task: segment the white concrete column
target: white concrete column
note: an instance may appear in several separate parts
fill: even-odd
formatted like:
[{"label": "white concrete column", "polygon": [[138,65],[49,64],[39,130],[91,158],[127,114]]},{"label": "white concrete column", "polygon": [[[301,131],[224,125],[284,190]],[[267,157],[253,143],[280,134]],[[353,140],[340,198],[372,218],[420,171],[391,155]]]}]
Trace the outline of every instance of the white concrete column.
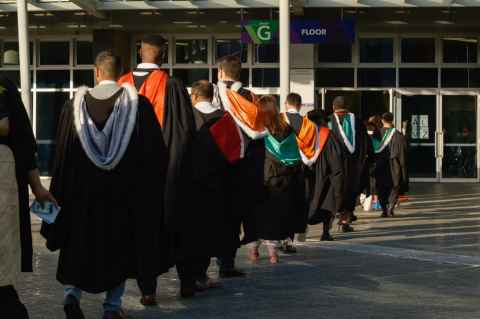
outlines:
[{"label": "white concrete column", "polygon": [[30,90],[29,51],[28,21],[27,0],[17,0],[17,9],[18,31],[19,54],[20,70],[21,90],[22,100],[24,104],[28,114],[30,118],[32,117],[31,113],[32,109],[31,107]]},{"label": "white concrete column", "polygon": [[281,110],[284,111],[284,104],[285,100],[290,91],[290,0],[279,0],[279,35],[280,57],[280,100]]}]

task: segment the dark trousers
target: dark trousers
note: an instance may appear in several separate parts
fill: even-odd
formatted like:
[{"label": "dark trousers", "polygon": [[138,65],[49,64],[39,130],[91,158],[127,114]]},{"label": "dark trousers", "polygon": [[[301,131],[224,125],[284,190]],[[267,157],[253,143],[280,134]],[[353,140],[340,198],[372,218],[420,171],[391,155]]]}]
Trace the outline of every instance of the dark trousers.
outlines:
[{"label": "dark trousers", "polygon": [[144,296],[156,295],[157,285],[157,279],[156,277],[154,278],[138,278],[137,280],[137,284],[141,292]]},{"label": "dark trousers", "polygon": [[240,218],[234,218],[228,222],[228,224],[224,226],[228,228],[228,232],[229,236],[228,243],[228,248],[224,250],[224,251],[221,255],[217,256],[217,263],[220,271],[226,271],[231,270],[235,268],[235,260],[238,248],[240,247],[240,234],[242,222]]},{"label": "dark trousers", "polygon": [[177,262],[176,266],[178,275],[180,280],[183,287],[194,287],[196,280],[203,280],[207,278],[207,271],[210,264],[210,257],[190,257],[178,262]]},{"label": "dark trousers", "polygon": [[398,200],[400,191],[400,187],[395,187],[391,185],[377,185],[377,189],[379,201],[383,211],[389,210],[393,211],[394,208]]},{"label": "dark trousers", "polygon": [[23,304],[20,300],[16,291],[13,286],[4,286],[0,288],[0,308],[2,313],[6,315],[6,318],[17,319],[28,319],[29,317],[27,310]]}]

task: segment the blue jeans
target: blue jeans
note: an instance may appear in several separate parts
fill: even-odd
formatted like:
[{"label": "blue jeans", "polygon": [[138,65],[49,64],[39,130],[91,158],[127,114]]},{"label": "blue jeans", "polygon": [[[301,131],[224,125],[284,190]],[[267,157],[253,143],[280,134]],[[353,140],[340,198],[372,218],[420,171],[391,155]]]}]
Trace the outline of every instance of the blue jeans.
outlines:
[{"label": "blue jeans", "polygon": [[[105,312],[117,312],[121,310],[122,300],[125,290],[125,281],[116,287],[106,292],[105,300],[103,306]],[[65,296],[65,300],[67,300],[67,297],[70,296],[74,297],[78,301],[80,302],[82,294],[82,290],[76,287],[66,286],[64,289]]]}]

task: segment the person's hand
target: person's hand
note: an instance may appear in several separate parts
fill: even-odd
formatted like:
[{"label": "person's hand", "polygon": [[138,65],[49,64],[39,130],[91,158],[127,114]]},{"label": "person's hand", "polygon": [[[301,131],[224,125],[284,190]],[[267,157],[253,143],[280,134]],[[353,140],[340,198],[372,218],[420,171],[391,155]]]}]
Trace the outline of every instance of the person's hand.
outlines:
[{"label": "person's hand", "polygon": [[46,202],[51,202],[58,206],[58,204],[56,200],[50,192],[41,185],[39,185],[36,189],[32,189],[32,191],[37,201],[41,203],[42,204]]}]

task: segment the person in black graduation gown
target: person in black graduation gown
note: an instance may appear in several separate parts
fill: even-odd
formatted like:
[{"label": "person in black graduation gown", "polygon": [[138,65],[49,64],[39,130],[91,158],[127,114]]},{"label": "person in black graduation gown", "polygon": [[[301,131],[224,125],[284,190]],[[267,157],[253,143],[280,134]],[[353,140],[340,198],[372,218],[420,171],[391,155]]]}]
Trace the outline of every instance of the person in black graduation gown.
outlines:
[{"label": "person in black graduation gown", "polygon": [[206,80],[200,80],[192,84],[191,96],[196,127],[196,133],[192,145],[192,151],[191,155],[192,165],[191,200],[194,204],[195,213],[188,220],[194,225],[189,234],[191,238],[190,257],[191,275],[190,280],[195,281],[195,287],[198,292],[210,288],[216,287],[217,283],[208,277],[207,271],[210,264],[210,258],[220,255],[227,249],[225,243],[228,238],[225,215],[227,211],[224,190],[226,174],[228,167],[227,163],[212,139],[209,131],[210,127],[223,117],[225,112],[218,107],[212,105],[214,86]]},{"label": "person in black graduation gown", "polygon": [[281,243],[295,231],[295,224],[298,217],[298,199],[297,195],[298,189],[304,186],[304,180],[298,176],[302,174],[301,167],[301,159],[297,144],[295,132],[288,124],[283,115],[279,113],[275,97],[267,95],[260,98],[258,104],[264,114],[265,126],[269,132],[264,141],[265,148],[262,162],[264,167],[263,182],[263,199],[256,207],[253,213],[247,217],[244,224],[245,234],[244,242],[249,245],[249,259],[255,263],[259,257],[259,247],[262,241],[266,243],[271,264],[278,264],[278,249]]},{"label": "person in black graduation gown", "polygon": [[167,151],[163,141],[160,127],[150,104],[146,98],[139,96],[133,86],[126,84],[121,87],[115,83],[121,66],[120,59],[107,50],[96,56],[95,73],[98,85],[90,91],[85,87],[79,88],[73,100],[66,103],[61,114],[56,141],[57,145],[52,175],[51,190],[58,200],[61,210],[54,225],[42,224],[42,234],[47,238],[47,247],[53,251],[60,250],[57,273],[57,280],[65,286],[65,311],[68,318],[84,318],[79,305],[82,291],[93,293],[107,292],[104,308],[104,319],[120,319],[125,317],[121,309],[121,302],[126,278],[149,278],[157,276],[164,266],[165,250],[163,246],[164,220],[163,194],[167,164]]},{"label": "person in black graduation gown", "polygon": [[342,212],[344,201],[343,196],[344,182],[342,151],[341,146],[336,138],[327,127],[327,116],[323,110],[314,110],[307,114],[308,118],[316,124],[319,128],[321,153],[312,168],[313,173],[309,181],[311,192],[310,197],[308,219],[308,223],[312,226],[323,222],[323,233],[321,239],[323,241],[332,241],[333,239],[330,233],[331,224],[337,212]]},{"label": "person in black graduation gown", "polygon": [[[56,203],[52,195],[42,186],[36,160],[37,146],[31,124],[17,88],[15,84],[13,83],[2,74],[0,74],[0,144],[8,147],[13,154],[15,165],[15,171],[17,186],[19,210],[20,231],[20,241],[21,269],[17,270],[24,272],[33,272],[32,259],[33,250],[32,245],[32,237],[30,221],[29,196],[29,184],[37,201],[42,202],[49,201]],[[10,314],[15,318],[28,318],[27,311],[19,299],[13,285],[0,287],[0,298],[2,306],[2,313]]]},{"label": "person in black graduation gown", "polygon": [[[164,140],[168,150],[168,165],[164,198],[165,204],[165,226],[168,231],[168,235],[165,240],[165,244],[170,247],[169,253],[164,255],[167,264],[171,267],[175,265],[181,282],[181,295],[185,296],[194,294],[194,288],[192,284],[189,264],[186,260],[189,253],[188,231],[195,226],[187,222],[190,215],[195,213],[190,201],[184,199],[188,195],[191,176],[189,155],[195,131],[195,125],[190,97],[183,83],[177,79],[168,77],[167,73],[160,68],[165,52],[167,40],[158,35],[147,35],[142,39],[140,53],[143,62],[138,65],[137,69],[122,76],[118,82],[134,85],[140,93],[146,96],[152,105],[162,130]],[[157,276],[150,278],[144,278],[138,281],[142,296],[140,302],[146,306],[156,306]],[[161,272],[166,272],[169,267],[162,267]]]},{"label": "person in black graduation gown", "polygon": [[354,230],[350,225],[351,222],[356,220],[356,216],[354,215],[357,199],[368,183],[368,173],[365,172],[373,159],[373,151],[370,139],[367,133],[365,126],[359,118],[349,111],[344,98],[340,96],[334,99],[333,104],[333,113],[329,125],[335,138],[339,141],[342,149],[342,154],[344,174],[344,190],[343,197],[344,203],[342,206],[343,211],[340,219],[339,224],[344,232],[349,232]]},{"label": "person in black graduation gown", "polygon": [[[241,226],[246,217],[252,214],[255,207],[262,200],[263,176],[263,167],[261,159],[264,154],[264,146],[261,138],[257,139],[250,138],[242,128],[241,133],[243,137],[245,152],[244,157],[239,161],[229,166],[228,173],[228,184],[226,187],[228,193],[224,195],[227,197],[227,209],[230,213],[227,227],[229,228],[230,238],[228,242],[230,246],[229,250],[217,258],[217,262],[219,267],[219,274],[221,278],[242,277],[246,274],[235,267],[235,260],[237,251],[241,244],[240,238]],[[213,104],[219,106],[224,110],[228,109],[222,97],[221,86],[231,90],[235,91],[246,100],[251,102],[254,101],[255,95],[247,89],[245,89],[240,81],[241,73],[241,62],[239,58],[235,56],[226,56],[218,61],[218,80]]]},{"label": "person in black graduation gown", "polygon": [[375,173],[376,187],[382,211],[382,217],[394,217],[394,209],[398,201],[399,196],[401,192],[408,192],[408,185],[409,181],[406,158],[407,158],[407,145],[405,137],[397,130],[393,127],[393,114],[389,112],[382,114],[383,128],[379,130],[378,140],[374,138],[373,143],[375,154]]},{"label": "person in black graduation gown", "polygon": [[[302,174],[297,175],[306,182],[302,183],[298,190],[297,194],[298,202],[295,206],[295,211],[304,211],[303,215],[300,214],[295,224],[295,232],[286,240],[282,244],[281,250],[285,253],[296,253],[295,240],[295,234],[305,234],[307,226],[307,218],[309,197],[308,186],[309,186],[308,181],[309,177],[312,173],[311,169],[306,165],[301,165],[302,169]],[[285,103],[286,112],[284,113],[289,124],[293,129],[296,135],[298,136],[302,128],[304,117],[299,113],[302,106],[302,99],[300,95],[296,93],[290,93],[287,97]]]}]

